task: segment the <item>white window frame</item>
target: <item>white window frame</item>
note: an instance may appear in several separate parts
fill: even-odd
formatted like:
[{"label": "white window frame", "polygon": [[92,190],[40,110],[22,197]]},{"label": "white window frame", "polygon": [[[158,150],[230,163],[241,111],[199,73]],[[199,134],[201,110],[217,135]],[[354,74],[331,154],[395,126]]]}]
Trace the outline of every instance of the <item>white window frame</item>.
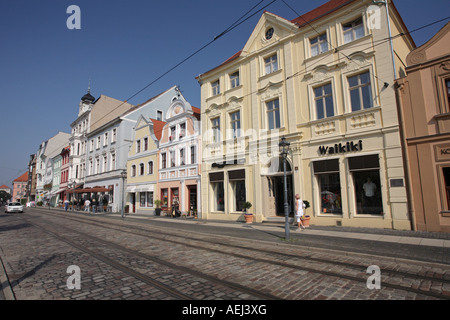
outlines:
[{"label": "white window frame", "polygon": [[[366,34],[365,26],[364,22],[364,18],[363,16],[359,16],[354,18],[341,23],[342,37],[342,43],[345,44],[350,43],[364,37]],[[363,33],[361,36],[357,36],[356,30],[359,25]],[[346,30],[345,31],[343,27],[347,25],[351,25],[350,29]],[[346,34],[351,34],[351,39],[350,39],[346,41]],[[362,22],[359,24],[356,23],[360,21]]]},{"label": "white window frame", "polygon": [[212,96],[215,96],[220,94],[221,93],[220,90],[220,80],[218,79],[216,80],[211,82],[211,90]]}]

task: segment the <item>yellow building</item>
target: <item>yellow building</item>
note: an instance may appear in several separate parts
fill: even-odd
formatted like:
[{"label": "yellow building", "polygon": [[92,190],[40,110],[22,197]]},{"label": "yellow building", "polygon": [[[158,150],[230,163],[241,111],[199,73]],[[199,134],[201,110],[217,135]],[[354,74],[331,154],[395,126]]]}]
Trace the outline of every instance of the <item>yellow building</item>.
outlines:
[{"label": "yellow building", "polygon": [[128,155],[127,168],[127,187],[126,191],[128,195],[127,200],[128,200],[129,212],[133,213],[138,212],[142,213],[155,211],[154,200],[156,200],[158,175],[158,156],[159,140],[161,136],[161,129],[165,122],[153,119],[148,119],[141,115],[134,129],[134,138]]},{"label": "yellow building", "polygon": [[305,213],[311,215],[311,224],[410,229],[410,225],[394,86],[394,80],[404,69],[402,62],[415,45],[409,36],[389,38],[408,31],[392,2],[375,4],[371,1],[333,0],[291,21],[268,12],[263,14],[242,50],[217,67],[197,77],[201,87],[203,150],[202,181],[202,206],[204,219],[243,220],[242,204],[247,200],[253,204],[250,210],[258,221],[284,219],[283,169],[278,144],[282,136],[291,144],[287,167],[288,202],[292,213],[294,195],[298,194],[312,205]]}]

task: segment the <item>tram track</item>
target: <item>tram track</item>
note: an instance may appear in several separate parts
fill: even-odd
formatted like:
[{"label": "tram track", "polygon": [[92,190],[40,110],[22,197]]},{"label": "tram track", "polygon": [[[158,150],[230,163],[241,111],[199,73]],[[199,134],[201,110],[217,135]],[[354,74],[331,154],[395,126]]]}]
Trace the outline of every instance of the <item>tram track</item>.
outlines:
[{"label": "tram track", "polygon": [[[299,253],[280,252],[268,249],[251,247],[240,244],[225,237],[215,235],[208,237],[208,244],[204,241],[205,233],[197,232],[192,232],[188,235],[173,229],[168,231],[163,228],[140,224],[136,222],[116,222],[97,217],[84,217],[62,216],[58,213],[40,212],[43,216],[47,215],[61,219],[63,224],[66,220],[87,225],[83,229],[89,233],[79,231],[59,223],[51,222],[52,229],[65,229],[78,234],[81,238],[96,242],[108,247],[164,266],[169,269],[186,272],[194,276],[244,292],[259,299],[269,300],[278,299],[277,295],[265,294],[257,290],[215,277],[189,267],[181,266],[118,244],[109,240],[101,239],[92,235],[96,233],[93,228],[98,228],[125,233],[131,235],[165,243],[170,243],[176,246],[183,246],[239,259],[245,259],[254,263],[268,264],[290,269],[300,269],[311,274],[314,274],[361,283],[367,279],[366,271],[367,265],[359,263],[340,261]],[[409,292],[438,299],[450,299],[449,295],[421,288],[424,282],[439,282],[443,284],[449,284],[448,273],[443,277],[427,275],[425,271],[420,275],[399,270],[395,267],[389,270],[385,268],[381,271],[383,276],[382,285],[387,288]],[[59,239],[89,254],[97,257],[106,263],[138,279],[144,279],[146,283],[152,283],[146,276],[129,268],[86,246],[68,239],[50,230],[46,230]],[[161,290],[168,290],[168,294],[178,299],[193,300],[193,298],[167,288],[162,285]],[[21,217],[28,223],[45,230],[45,226],[37,225],[34,221],[41,218],[33,217],[33,221]],[[415,287],[409,286],[412,282],[418,283]],[[45,219],[47,228],[50,220]],[[161,283],[154,283],[155,286],[161,286]],[[289,245],[283,244],[283,248]]]},{"label": "tram track", "polygon": [[[185,273],[197,278],[201,278],[207,281],[247,294],[251,297],[262,300],[275,300],[280,299],[273,295],[268,294],[243,286],[239,284],[224,280],[166,261],[117,244],[113,242],[105,240],[77,230],[77,231],[62,225],[46,221],[46,226],[52,225],[54,229],[64,229],[70,232],[74,232],[86,239],[102,244],[109,249],[118,250],[129,255],[142,258],[150,261],[158,265],[164,266],[166,270],[171,270],[171,272],[180,272]],[[26,218],[19,217],[32,226],[38,227],[46,233],[95,258],[111,266],[116,269],[121,271],[154,287],[177,299],[186,300],[197,300],[194,296],[185,294],[148,276],[112,259],[98,250],[89,249],[88,245],[78,243],[43,226]]]}]

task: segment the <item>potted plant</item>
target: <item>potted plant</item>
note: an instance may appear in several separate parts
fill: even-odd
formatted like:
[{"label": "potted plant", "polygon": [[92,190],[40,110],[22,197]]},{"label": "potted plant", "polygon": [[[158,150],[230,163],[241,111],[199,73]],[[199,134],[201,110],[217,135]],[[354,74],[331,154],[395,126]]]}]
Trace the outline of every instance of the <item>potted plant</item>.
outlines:
[{"label": "potted plant", "polygon": [[160,215],[162,209],[160,207],[161,203],[162,205],[162,200],[157,199],[153,201],[155,202],[154,203],[156,206],[155,211],[155,215],[157,216],[161,216]]},{"label": "potted plant", "polygon": [[252,206],[252,204],[250,202],[246,201],[243,205],[244,218],[245,218],[246,223],[252,223],[253,221],[253,214],[248,212],[248,208],[249,210]]},{"label": "potted plant", "polygon": [[306,209],[310,207],[310,205],[309,201],[305,200],[303,201],[304,205],[305,215],[303,215],[301,219],[304,227],[309,227],[310,217],[309,215],[306,215]]}]

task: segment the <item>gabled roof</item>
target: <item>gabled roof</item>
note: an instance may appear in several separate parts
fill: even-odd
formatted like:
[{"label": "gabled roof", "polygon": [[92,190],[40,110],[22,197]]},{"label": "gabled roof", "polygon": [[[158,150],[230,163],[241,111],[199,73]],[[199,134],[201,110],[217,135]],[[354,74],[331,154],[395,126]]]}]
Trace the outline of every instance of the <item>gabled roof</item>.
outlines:
[{"label": "gabled roof", "polygon": [[15,182],[27,182],[28,180],[28,172],[26,172],[19,177],[12,181]]},{"label": "gabled roof", "polygon": [[0,186],[0,189],[11,189],[11,188],[5,185],[1,185],[3,186]]},{"label": "gabled roof", "polygon": [[[356,0],[330,0],[324,4],[294,19],[290,21],[292,23],[296,25],[300,28],[305,27],[305,26],[338,10],[345,6],[355,2]],[[211,69],[202,74],[206,74],[235,60],[241,56],[242,50],[239,51],[218,66]],[[406,30],[408,30],[397,10],[392,0],[390,6],[394,12],[398,15],[399,21]],[[415,48],[414,41],[408,32],[406,35],[409,39]],[[264,13],[273,14],[267,11],[264,11]],[[195,79],[199,80],[201,74]],[[276,16],[278,15],[272,14]],[[281,18],[283,17],[277,16]]]}]

